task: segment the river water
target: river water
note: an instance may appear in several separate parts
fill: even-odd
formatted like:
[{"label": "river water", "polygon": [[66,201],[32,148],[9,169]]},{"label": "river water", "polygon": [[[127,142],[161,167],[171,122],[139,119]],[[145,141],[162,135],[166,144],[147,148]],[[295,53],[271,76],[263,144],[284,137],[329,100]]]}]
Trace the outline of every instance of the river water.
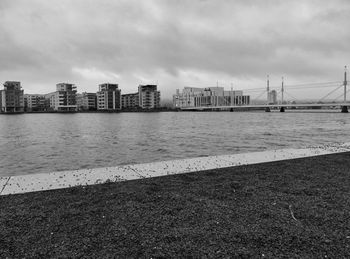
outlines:
[{"label": "river water", "polygon": [[86,168],[113,166],[128,164],[159,161],[204,156],[218,155],[286,148],[298,148],[319,145],[349,142],[350,134],[350,114],[343,114],[338,111],[327,113],[273,112],[269,113],[261,112],[171,112],[149,113],[87,113],[65,114],[34,114],[0,115],[0,176],[7,176]]}]

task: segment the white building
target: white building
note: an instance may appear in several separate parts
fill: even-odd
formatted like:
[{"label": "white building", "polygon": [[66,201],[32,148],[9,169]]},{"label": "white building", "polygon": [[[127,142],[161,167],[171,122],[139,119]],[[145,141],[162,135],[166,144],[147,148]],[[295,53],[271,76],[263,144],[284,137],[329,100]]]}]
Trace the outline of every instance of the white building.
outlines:
[{"label": "white building", "polygon": [[203,88],[189,87],[185,87],[181,93],[179,89],[177,89],[176,93],[173,97],[173,104],[175,108],[196,107],[203,107],[214,106],[212,107],[221,106],[233,106],[250,105],[250,96],[246,95],[243,95],[243,91],[225,91],[223,87],[213,87]]},{"label": "white building", "polygon": [[57,111],[77,111],[77,107],[76,98],[77,90],[75,85],[74,84],[64,83],[60,83],[56,85],[56,91],[45,95],[45,98],[50,100],[49,101],[50,105],[49,105],[52,110]]},{"label": "white building", "polygon": [[87,111],[92,111],[97,109],[97,94],[95,93],[90,93],[84,92],[81,94],[77,94],[77,102],[78,110]]},{"label": "white building", "polygon": [[46,110],[46,102],[45,95],[43,94],[24,94],[24,98],[25,108],[26,111],[42,111]]}]

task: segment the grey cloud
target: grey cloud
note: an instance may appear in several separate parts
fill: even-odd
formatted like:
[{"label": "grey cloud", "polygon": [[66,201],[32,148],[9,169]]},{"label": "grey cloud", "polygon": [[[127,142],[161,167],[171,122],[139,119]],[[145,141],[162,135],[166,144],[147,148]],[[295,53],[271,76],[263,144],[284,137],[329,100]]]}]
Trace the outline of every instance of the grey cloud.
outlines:
[{"label": "grey cloud", "polygon": [[[275,0],[263,1],[253,0],[243,1],[98,1],[86,0],[82,1],[24,1],[0,1],[0,11],[4,10],[0,20],[0,52],[1,80],[6,81],[9,74],[23,74],[28,83],[39,81],[43,83],[55,80],[82,80],[83,86],[90,83],[72,72],[72,68],[90,69],[95,68],[101,71],[109,71],[120,75],[121,81],[134,87],[138,82],[132,80],[133,74],[139,73],[151,78],[161,71],[172,83],[168,86],[166,96],[175,91],[173,81],[183,82],[187,80],[181,77],[181,71],[199,71],[218,76],[223,74],[233,78],[264,78],[267,73],[286,74],[295,78],[311,77],[316,78],[324,78],[333,77],[341,67],[349,61],[348,45],[350,34],[347,29],[349,25],[347,17],[350,7],[347,1],[334,1],[321,7],[318,1],[279,1]],[[197,74],[190,78],[198,78]]]}]

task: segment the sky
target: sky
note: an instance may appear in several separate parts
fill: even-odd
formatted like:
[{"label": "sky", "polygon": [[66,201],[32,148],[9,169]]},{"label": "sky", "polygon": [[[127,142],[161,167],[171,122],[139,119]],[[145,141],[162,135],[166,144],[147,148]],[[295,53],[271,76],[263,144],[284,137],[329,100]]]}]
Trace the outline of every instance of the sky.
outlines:
[{"label": "sky", "polygon": [[[270,84],[273,89],[280,87],[282,75],[287,85],[322,82],[343,81],[344,65],[350,65],[350,1],[346,0],[289,0],[214,0],[138,0],[0,0],[0,82],[20,80],[25,93],[46,93],[54,91],[57,83],[65,82],[77,84],[78,92],[97,92],[99,83],[118,83],[122,93],[135,93],[139,84],[157,84],[163,99],[170,99],[177,89],[182,89],[186,86],[199,87],[222,86],[228,89],[244,90],[254,88],[263,88],[266,84],[266,75],[270,74]],[[312,95],[318,92],[307,92]]]}]

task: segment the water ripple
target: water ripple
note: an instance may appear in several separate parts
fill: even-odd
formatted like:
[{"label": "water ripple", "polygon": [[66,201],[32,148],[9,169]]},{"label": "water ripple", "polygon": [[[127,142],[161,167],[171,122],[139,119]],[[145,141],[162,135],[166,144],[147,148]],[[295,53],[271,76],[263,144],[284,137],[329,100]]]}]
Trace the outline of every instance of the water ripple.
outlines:
[{"label": "water ripple", "polygon": [[348,142],[350,135],[350,116],[339,113],[281,113],[247,112],[241,113],[219,112],[205,112],[199,113],[183,112],[165,113],[74,114],[24,114],[20,116],[0,116],[0,176],[26,174],[75,169],[111,166],[134,163],[152,162],[193,157],[229,154],[290,147],[297,148],[314,145]]}]

